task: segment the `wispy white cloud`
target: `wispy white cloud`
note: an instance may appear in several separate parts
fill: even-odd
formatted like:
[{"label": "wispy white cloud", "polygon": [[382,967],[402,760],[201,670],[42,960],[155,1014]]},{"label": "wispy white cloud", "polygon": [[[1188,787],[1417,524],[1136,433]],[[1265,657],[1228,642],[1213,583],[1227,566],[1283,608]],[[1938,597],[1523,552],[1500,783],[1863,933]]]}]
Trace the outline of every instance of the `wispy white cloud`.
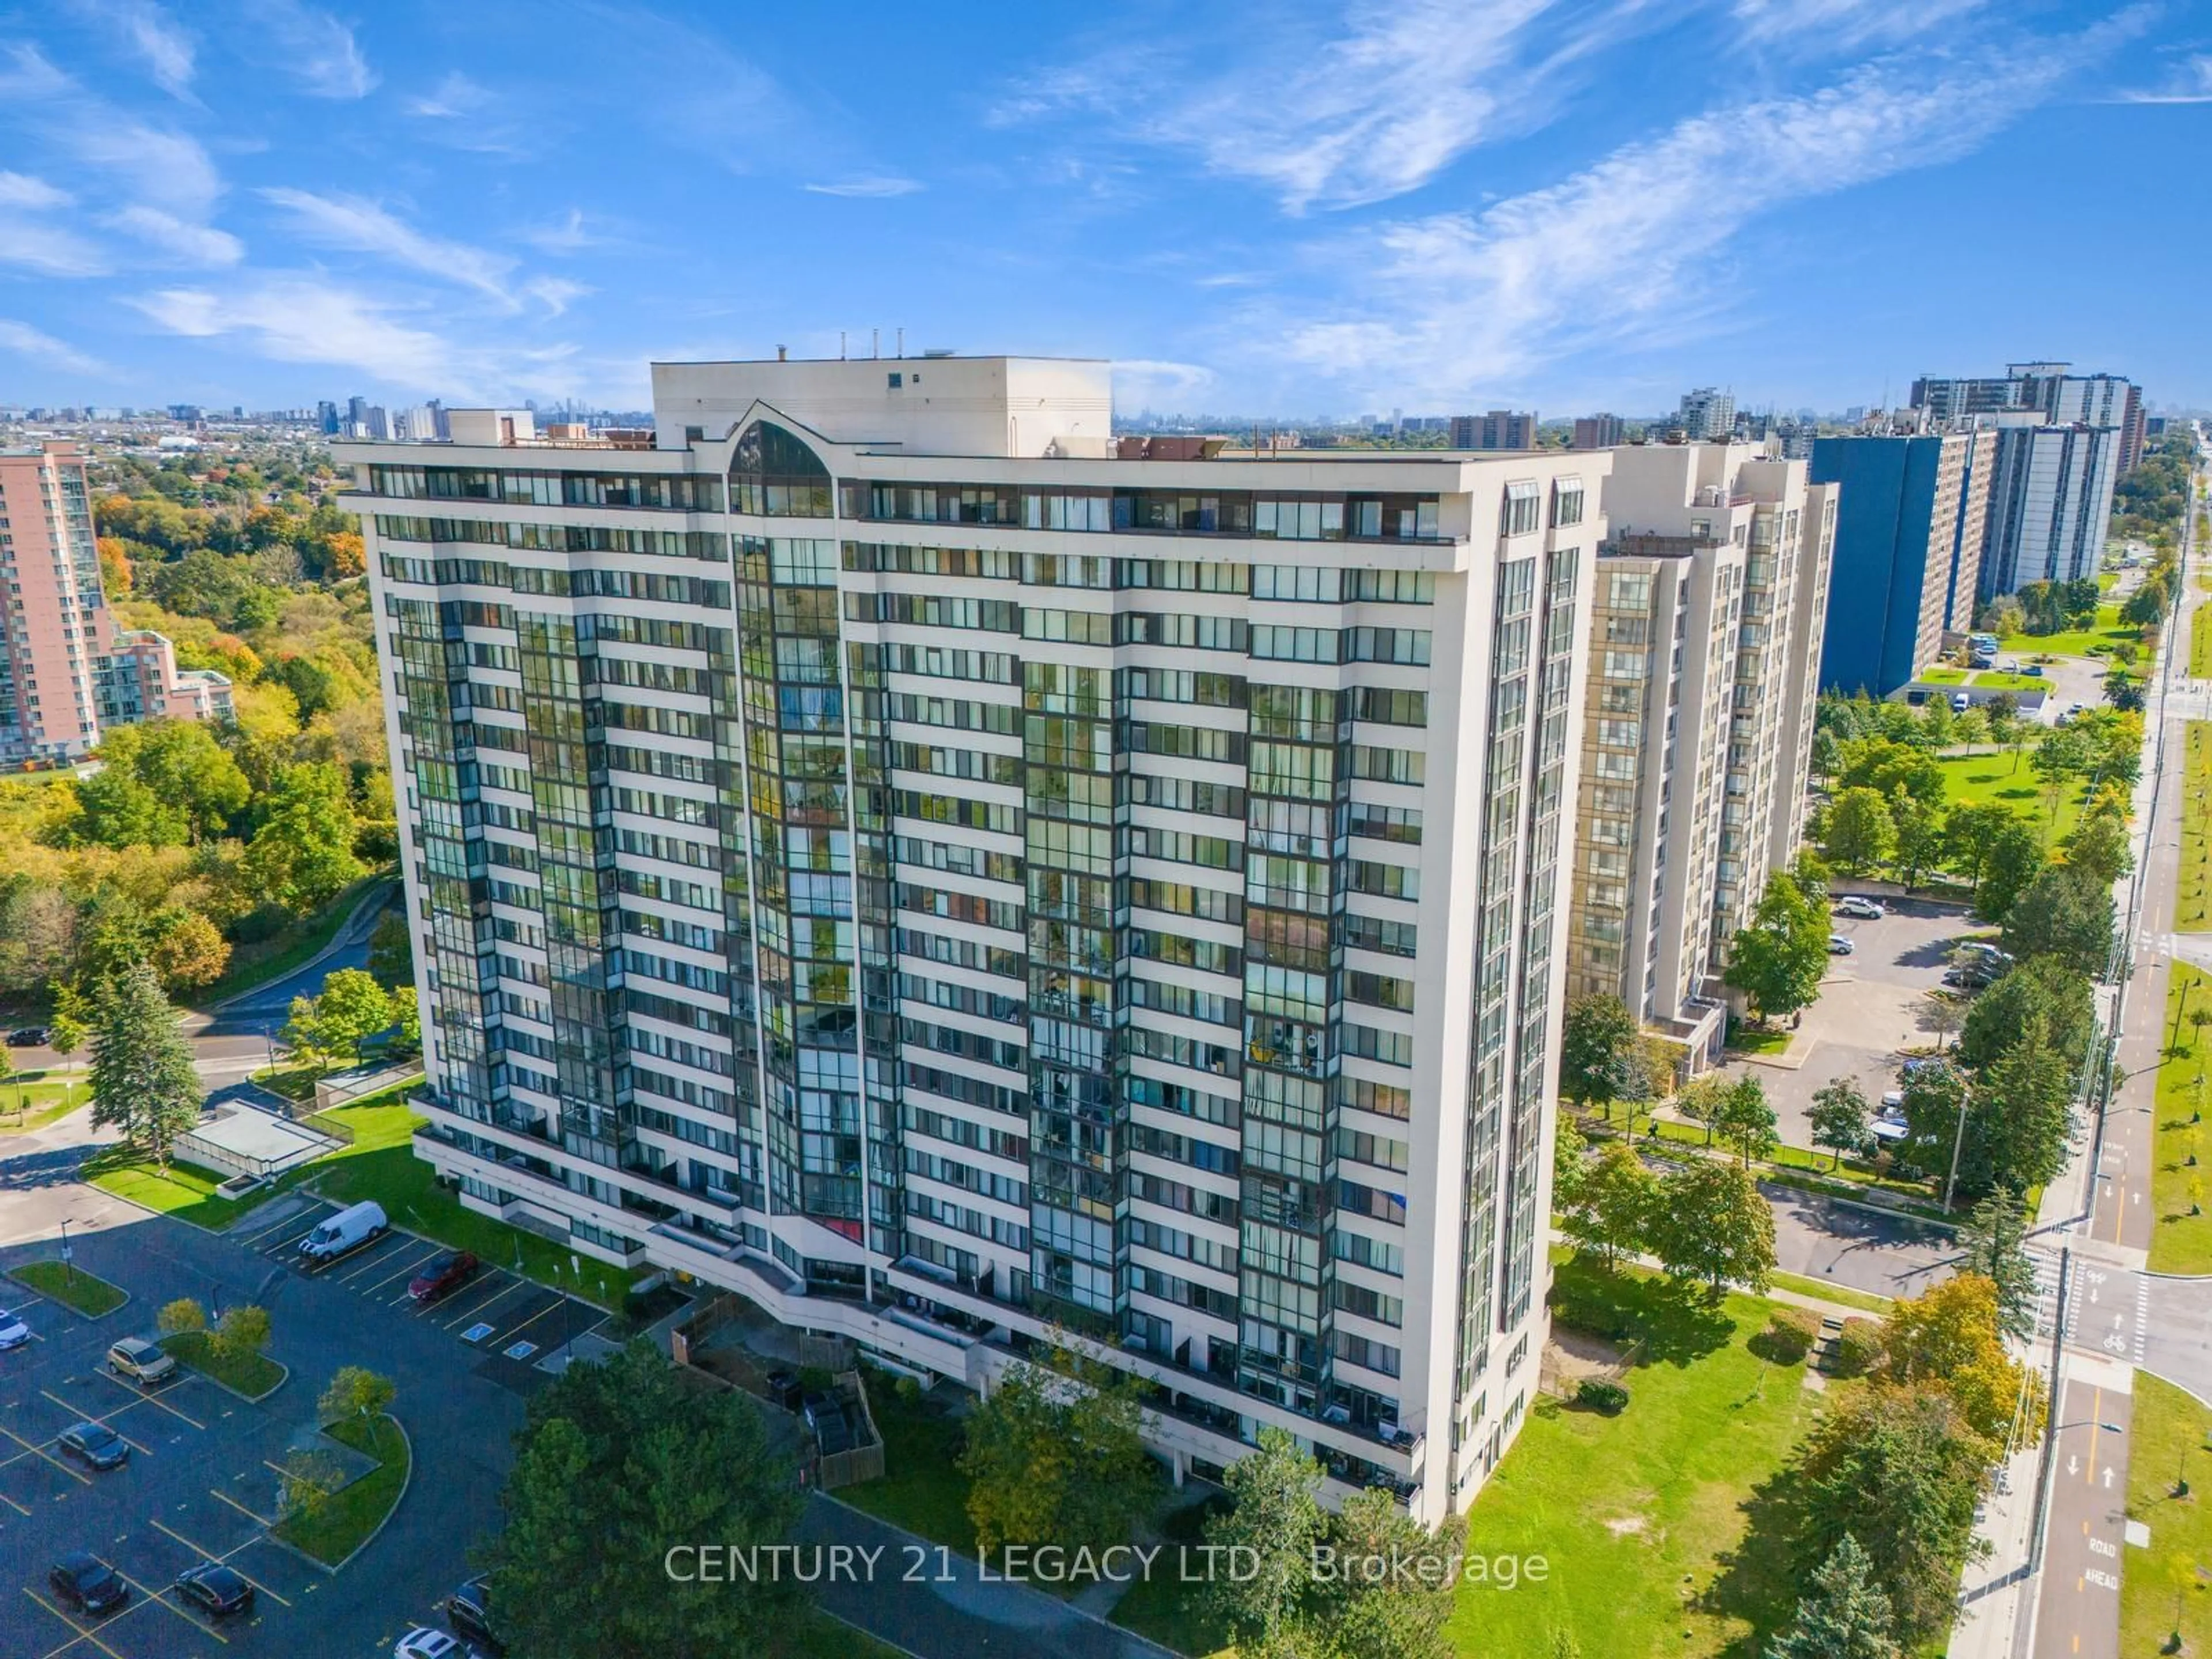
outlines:
[{"label": "wispy white cloud", "polygon": [[0,204],[0,265],[15,265],[54,276],[70,277],[97,276],[109,268],[102,252],[88,240],[70,229],[10,210]]},{"label": "wispy white cloud", "polygon": [[567,343],[512,347],[474,335],[465,339],[442,332],[387,295],[347,286],[319,272],[289,271],[252,276],[221,289],[175,287],[133,297],[128,302],[166,332],[191,339],[214,342],[272,361],[352,370],[377,382],[418,394],[488,401],[578,396],[620,406],[636,405],[642,366],[634,362],[612,362],[581,354]]},{"label": "wispy white cloud", "polygon": [[75,374],[114,379],[116,371],[106,364],[23,322],[0,318],[0,351],[7,352]]},{"label": "wispy white cloud", "polygon": [[339,100],[359,100],[375,88],[381,80],[359,47],[352,27],[331,13],[296,0],[253,0],[248,14],[256,31],[266,42],[269,60],[289,75],[311,95]]},{"label": "wispy white cloud", "polygon": [[192,35],[169,15],[155,0],[72,0],[72,9],[115,29],[125,48],[143,63],[155,83],[179,99],[194,102],[191,89],[196,70],[196,45]]},{"label": "wispy white cloud", "polygon": [[0,264],[11,264],[56,276],[81,276],[100,274],[106,266],[100,252],[79,234],[45,216],[52,210],[70,206],[73,198],[40,177],[0,170]]},{"label": "wispy white cloud", "polygon": [[1164,400],[1171,404],[1210,387],[1216,380],[1215,371],[1206,366],[1171,361],[1115,358],[1111,368],[1116,400],[1139,407]]},{"label": "wispy white cloud", "polygon": [[237,237],[219,229],[185,221],[158,209],[136,204],[108,217],[106,223],[193,264],[217,267],[234,265],[244,258],[245,246]]},{"label": "wispy white cloud", "polygon": [[2212,53],[2197,53],[2185,59],[2157,86],[2122,91],[2114,96],[2113,101],[2143,104],[2187,105],[2212,102]]},{"label": "wispy white cloud", "polygon": [[558,317],[565,313],[574,301],[596,291],[586,284],[558,276],[539,276],[525,284],[524,292],[544,306],[550,316]]},{"label": "wispy white cloud", "polygon": [[594,222],[580,209],[572,207],[565,216],[550,224],[526,228],[515,234],[524,242],[549,253],[570,253],[610,246],[616,239],[607,233],[592,228]]},{"label": "wispy white cloud", "polygon": [[37,177],[0,170],[0,209],[9,208],[42,210],[66,206],[74,199],[65,192]]},{"label": "wispy white cloud", "polygon": [[1275,191],[1288,212],[1371,204],[1420,187],[1476,145],[1535,131],[1548,122],[1578,82],[1579,63],[1649,23],[1656,9],[1646,0],[1357,0],[1337,32],[1319,39],[1294,20],[1271,16],[1265,29],[1248,30],[1198,65],[1158,43],[1092,54],[1092,67],[1035,76],[993,113],[1000,124],[1024,122],[1071,107],[1145,143],[1195,154],[1212,172],[1251,179]]},{"label": "wispy white cloud", "polygon": [[489,89],[459,70],[448,72],[432,91],[406,98],[404,106],[409,114],[428,119],[453,119],[480,112],[490,104],[494,96]]},{"label": "wispy white cloud", "polygon": [[518,307],[506,280],[516,262],[507,257],[466,244],[428,235],[366,198],[348,195],[325,196],[290,188],[269,188],[259,192],[264,199],[289,215],[295,230],[320,245],[368,253],[438,278],[477,289],[510,311]]},{"label": "wispy white cloud", "polygon": [[831,183],[807,183],[801,187],[807,191],[834,197],[857,198],[890,198],[921,191],[926,187],[915,179],[895,176],[873,176],[858,178]]},{"label": "wispy white cloud", "polygon": [[1747,40],[1756,45],[1785,45],[1802,49],[1846,53],[1870,47],[1887,46],[1933,32],[1985,8],[1990,0],[1734,0],[1733,15]]},{"label": "wispy white cloud", "polygon": [[43,140],[81,162],[110,174],[137,200],[158,204],[184,218],[204,219],[224,188],[221,174],[204,148],[187,134],[151,125],[85,90],[76,80],[55,66],[33,45],[9,46],[0,66],[0,103],[40,107],[36,132]]},{"label": "wispy white cloud", "polygon": [[1685,301],[1712,287],[1700,280],[1748,221],[1775,208],[1957,158],[2051,97],[2072,72],[2104,58],[2144,21],[2137,13],[2078,34],[1970,58],[1903,56],[1863,65],[1823,91],[1707,111],[1650,141],[1630,145],[1556,185],[1508,198],[1477,213],[1448,213],[1398,223],[1381,231],[1373,280],[1331,314],[1275,322],[1289,359],[1374,394],[1448,396],[1522,375],[1557,356],[1604,344],[1641,343],[1682,325]]}]

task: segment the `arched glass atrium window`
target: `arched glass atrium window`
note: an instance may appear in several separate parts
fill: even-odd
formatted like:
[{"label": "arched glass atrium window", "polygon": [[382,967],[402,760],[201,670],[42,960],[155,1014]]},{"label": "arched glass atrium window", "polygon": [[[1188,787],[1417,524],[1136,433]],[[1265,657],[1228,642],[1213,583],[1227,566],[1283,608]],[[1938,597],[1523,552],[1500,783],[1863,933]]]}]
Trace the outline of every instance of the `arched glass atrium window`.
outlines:
[{"label": "arched glass atrium window", "polygon": [[820,518],[831,517],[831,477],[821,460],[805,443],[787,429],[773,422],[755,422],[739,436],[730,473],[731,511],[740,514]]}]

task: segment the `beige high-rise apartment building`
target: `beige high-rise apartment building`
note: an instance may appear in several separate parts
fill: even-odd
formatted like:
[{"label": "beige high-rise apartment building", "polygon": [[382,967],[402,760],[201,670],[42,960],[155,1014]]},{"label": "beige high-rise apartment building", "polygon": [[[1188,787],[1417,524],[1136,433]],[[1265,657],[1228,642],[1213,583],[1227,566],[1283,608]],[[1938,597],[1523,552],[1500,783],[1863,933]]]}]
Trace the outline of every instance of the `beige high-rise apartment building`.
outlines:
[{"label": "beige high-rise apartment building", "polygon": [[232,712],[229,681],[218,672],[179,670],[170,642],[157,633],[119,629],[106,607],[100,571],[85,454],[72,442],[50,440],[36,448],[0,450],[0,589],[5,595],[4,623],[0,623],[0,763],[70,760],[96,748],[101,728],[158,716],[192,719],[227,716]]},{"label": "beige high-rise apartment building", "polygon": [[1716,442],[1615,448],[1606,489],[1608,531],[1591,585],[1592,626],[1568,974],[1569,994],[1616,994],[1649,1026],[1702,1062],[1724,1035],[1721,975],[1729,937],[1750,917],[1770,872],[1794,857],[1802,832],[1838,491],[1806,483],[1806,463],[1769,459],[1761,446]]}]

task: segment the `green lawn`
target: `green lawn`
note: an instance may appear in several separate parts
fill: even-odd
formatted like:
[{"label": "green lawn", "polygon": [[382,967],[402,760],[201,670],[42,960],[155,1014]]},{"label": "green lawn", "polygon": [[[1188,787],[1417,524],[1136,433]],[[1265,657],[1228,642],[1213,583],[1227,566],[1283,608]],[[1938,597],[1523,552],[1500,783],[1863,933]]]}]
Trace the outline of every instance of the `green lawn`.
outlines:
[{"label": "green lawn", "polygon": [[[2200,606],[2192,617],[2189,672],[2193,678],[2212,677],[2212,607]],[[2212,578],[2200,576],[2200,580],[2212,586]]]},{"label": "green lawn", "polygon": [[287,1369],[258,1352],[233,1355],[220,1349],[206,1331],[185,1331],[161,1337],[159,1345],[185,1366],[202,1373],[250,1399],[258,1401],[271,1393],[287,1379]]},{"label": "green lawn", "polygon": [[[2179,1389],[2139,1370],[2136,1374],[2129,1462],[2127,1516],[2148,1526],[2151,1539],[2148,1549],[2128,1549],[2121,1574],[2121,1652],[2131,1655],[2174,1652],[2165,1644],[2178,1626],[2187,1644],[2179,1651],[2201,1655],[2212,1644],[2212,1588],[2203,1571],[2212,1560],[2212,1413]],[[2172,1490],[2177,1474],[2187,1476],[2190,1495],[2176,1498]]]},{"label": "green lawn", "polygon": [[1812,1297],[1879,1316],[1886,1316],[1893,1305],[1893,1298],[1823,1280],[1777,1271],[1770,1276],[1772,1287]]},{"label": "green lawn", "polygon": [[1923,670],[1915,678],[1920,684],[1933,685],[1954,685],[1965,684],[1967,677],[1966,671],[1954,666],[1933,666]]},{"label": "green lawn", "polygon": [[929,1409],[926,1402],[903,1401],[887,1374],[870,1373],[868,1405],[884,1442],[884,1478],[838,1489],[835,1496],[857,1508],[972,1559],[976,1543],[965,1506],[969,1483],[954,1465],[955,1449],[960,1439],[959,1424]]},{"label": "green lawn", "polygon": [[326,1426],[325,1432],[343,1444],[379,1458],[379,1466],[311,1509],[288,1516],[270,1530],[273,1535],[327,1565],[334,1566],[353,1553],[392,1510],[407,1482],[410,1457],[406,1441],[392,1418],[381,1416],[367,1421],[349,1419]]},{"label": "green lawn", "polygon": [[517,1267],[528,1278],[578,1292],[611,1310],[620,1310],[630,1287],[646,1269],[622,1269],[587,1261],[582,1285],[573,1279],[567,1246],[464,1207],[454,1194],[439,1184],[431,1166],[413,1155],[413,1131],[422,1121],[403,1098],[410,1083],[305,1120],[343,1127],[353,1133],[354,1141],[236,1202],[215,1195],[219,1175],[173,1162],[166,1174],[119,1150],[100,1155],[84,1166],[94,1183],[122,1198],[218,1231],[278,1193],[305,1184],[339,1205],[374,1199],[394,1224],[509,1268]]},{"label": "green lawn", "polygon": [[[2004,750],[1938,757],[1936,763],[1944,775],[1946,804],[1997,804],[2009,805],[2039,825],[2045,822],[2048,796],[2030,763],[2030,751],[2024,748],[2016,751]],[[2077,781],[2063,790],[2050,823],[2047,838],[2054,842],[2066,835],[2080,815],[2085,784]]]},{"label": "green lawn", "polygon": [[[1932,1212],[1936,1209],[1928,1182],[1906,1181],[1877,1174],[1872,1165],[1856,1158],[1845,1158],[1838,1168],[1832,1152],[1778,1145],[1768,1158],[1759,1161],[1763,1168],[1784,1174],[1814,1176],[1840,1183],[1882,1190],[1916,1201]],[[1698,1123],[1662,1118],[1657,1121],[1660,1139],[1671,1143],[1703,1148],[1709,1146],[1705,1129]],[[1650,1120],[1646,1117],[1637,1132],[1639,1139],[1648,1139]]]},{"label": "green lawn", "polygon": [[36,1292],[90,1317],[98,1317],[121,1306],[129,1299],[124,1290],[103,1279],[56,1259],[26,1262],[9,1270],[9,1276]]},{"label": "green lawn", "polygon": [[1753,1656],[1792,1612],[1796,1592],[1780,1543],[1788,1457],[1814,1419],[1818,1396],[1802,1386],[1803,1365],[1773,1365],[1751,1352],[1747,1342],[1765,1328],[1775,1304],[1734,1294],[1716,1308],[1643,1274],[1609,1275],[1577,1258],[1559,1268],[1553,1297],[1599,1300],[1623,1311],[1646,1344],[1625,1380],[1632,1401],[1613,1418],[1539,1396],[1518,1441],[1476,1498],[1468,1521],[1468,1553],[1547,1558],[1547,1577],[1505,1592],[1492,1583],[1462,1583],[1449,1632],[1462,1655],[1540,1656],[1552,1652],[1554,1631],[1571,1632],[1583,1653],[1611,1659],[1652,1659],[1652,1656]]},{"label": "green lawn", "polygon": [[224,975],[193,997],[195,1006],[208,1007],[296,969],[326,946],[340,926],[373,887],[389,884],[392,878],[386,871],[366,877],[348,887],[316,915],[264,941],[235,946]]},{"label": "green lawn", "polygon": [[2176,931],[2203,931],[2212,927],[2212,721],[2186,721],[2184,769],[2185,807],[2181,814],[2179,856],[2174,903]]},{"label": "green lawn", "polygon": [[808,1609],[798,1628],[781,1644],[769,1650],[775,1659],[902,1659],[901,1652],[817,1609]]},{"label": "green lawn", "polygon": [[89,1079],[81,1074],[56,1079],[43,1070],[21,1073],[0,1085],[0,1135],[26,1133],[51,1124],[90,1101]]},{"label": "green lawn", "polygon": [[1784,1027],[1764,1028],[1754,1024],[1742,1024],[1732,1028],[1727,1041],[1728,1052],[1740,1054],[1774,1054],[1783,1053],[1789,1046],[1795,1033]]},{"label": "green lawn", "polygon": [[2091,628],[2071,629],[2045,635],[2012,635],[1999,641],[2000,653],[2039,661],[2061,656],[2083,657],[2105,654],[2117,642],[2136,643],[2140,631],[2133,625],[2121,624],[2118,604],[2107,602],[2099,606],[2094,624]]},{"label": "green lawn", "polygon": [[2212,1026],[2202,1036],[2185,1022],[2185,1008],[2212,1007],[2212,979],[2189,964],[2176,961],[2170,965],[2166,1006],[2159,1036],[2162,1046],[2179,1042],[2179,1052],[2169,1047],[2158,1073],[2154,1110],[2155,1127],[2153,1181],[2154,1231],[2148,1264],[2151,1272],[2188,1274],[2212,1273],[2212,1115],[2203,1124],[2191,1121],[2195,1113],[2212,1114],[2212,1079],[2207,1079],[2206,1064],[2212,1060]]},{"label": "green lawn", "polygon": [[2048,678],[1996,670],[1987,670],[1974,673],[1969,684],[1984,690],[2050,690],[2052,686]]}]

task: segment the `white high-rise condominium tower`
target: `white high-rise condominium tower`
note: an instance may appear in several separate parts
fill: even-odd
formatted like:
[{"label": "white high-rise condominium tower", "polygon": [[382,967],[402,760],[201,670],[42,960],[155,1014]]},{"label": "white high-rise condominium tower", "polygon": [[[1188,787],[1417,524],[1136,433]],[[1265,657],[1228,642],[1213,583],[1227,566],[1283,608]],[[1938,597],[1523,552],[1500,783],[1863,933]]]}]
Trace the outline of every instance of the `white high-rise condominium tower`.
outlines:
[{"label": "white high-rise condominium tower", "polygon": [[528,416],[453,410],[447,445],[340,444],[369,540],[428,1067],[418,1148],[479,1209],[564,1230],[576,1249],[739,1291],[779,1319],[979,1387],[1054,1328],[1073,1328],[1154,1385],[1151,1436],[1177,1468],[1224,1466],[1270,1423],[1311,1443],[1340,1483],[1390,1486],[1425,1518],[1462,1508],[1523,1419],[1542,1349],[1552,1110],[1590,575],[1608,455],[1240,454],[1198,440],[1110,441],[1107,364],[934,356],[919,360],[656,365],[653,447],[538,441]]}]

